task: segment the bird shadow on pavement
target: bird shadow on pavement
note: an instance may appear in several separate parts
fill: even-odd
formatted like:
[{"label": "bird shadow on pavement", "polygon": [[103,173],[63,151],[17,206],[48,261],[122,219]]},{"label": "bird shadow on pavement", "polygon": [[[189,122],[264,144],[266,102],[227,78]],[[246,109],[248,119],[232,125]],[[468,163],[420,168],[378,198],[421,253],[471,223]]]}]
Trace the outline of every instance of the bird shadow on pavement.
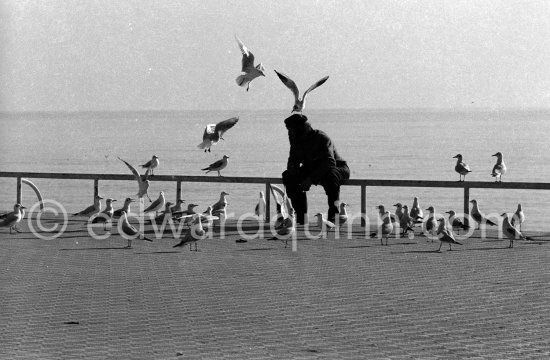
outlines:
[{"label": "bird shadow on pavement", "polygon": [[131,248],[125,247],[96,247],[76,248],[62,248],[58,250],[60,251],[79,251],[98,250],[127,250]]},{"label": "bird shadow on pavement", "polygon": [[270,247],[268,248],[258,248],[240,249],[236,249],[235,251],[243,252],[254,251],[259,251],[274,250],[278,250],[278,248]]},{"label": "bird shadow on pavement", "polygon": [[[159,254],[170,254],[183,253],[183,251],[173,250],[171,251],[162,251],[144,252],[136,252],[133,254],[146,254],[150,255]],[[191,252],[195,252],[193,251],[188,251]]]}]

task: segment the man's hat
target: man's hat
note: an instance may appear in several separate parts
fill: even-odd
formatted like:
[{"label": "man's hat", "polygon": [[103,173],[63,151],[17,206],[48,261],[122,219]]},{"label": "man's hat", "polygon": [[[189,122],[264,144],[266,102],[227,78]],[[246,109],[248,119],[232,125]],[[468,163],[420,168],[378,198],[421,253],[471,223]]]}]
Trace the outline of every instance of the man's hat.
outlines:
[{"label": "man's hat", "polygon": [[287,128],[291,128],[302,127],[308,120],[307,116],[300,114],[294,114],[284,120],[284,122]]}]

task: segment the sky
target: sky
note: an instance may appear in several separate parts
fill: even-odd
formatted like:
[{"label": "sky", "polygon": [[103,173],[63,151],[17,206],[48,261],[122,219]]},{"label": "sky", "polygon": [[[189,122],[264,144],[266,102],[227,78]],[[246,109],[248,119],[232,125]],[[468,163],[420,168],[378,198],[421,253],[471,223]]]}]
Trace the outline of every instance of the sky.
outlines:
[{"label": "sky", "polygon": [[[326,83],[309,94],[306,108],[311,109],[392,109],[415,108],[458,109],[483,108],[550,108],[550,1],[452,1],[300,0],[196,0],[135,1],[125,0],[4,0],[0,5],[0,112],[35,111],[222,110],[291,109],[294,97],[272,70],[283,72],[295,81],[302,91],[324,76],[330,76]],[[248,92],[234,83],[241,70],[241,54],[234,37],[235,33],[266,68],[266,77],[254,80]]]}]

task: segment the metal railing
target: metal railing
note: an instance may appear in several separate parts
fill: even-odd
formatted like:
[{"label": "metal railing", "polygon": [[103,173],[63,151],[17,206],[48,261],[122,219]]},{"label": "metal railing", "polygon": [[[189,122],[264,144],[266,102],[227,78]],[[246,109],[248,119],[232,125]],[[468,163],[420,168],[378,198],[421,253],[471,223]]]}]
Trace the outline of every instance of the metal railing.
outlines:
[{"label": "metal railing", "polygon": [[[355,179],[348,179],[343,186],[360,186],[361,200],[361,226],[367,225],[365,219],[367,207],[367,187],[415,187],[438,188],[462,188],[464,192],[464,214],[469,214],[470,189],[474,188],[493,189],[549,190],[550,190],[550,183],[513,182],[447,181],[415,180],[356,179]],[[260,184],[265,184],[266,218],[270,219],[270,184],[282,184],[282,178],[264,177],[236,177],[161,175],[154,175],[154,181],[169,182],[176,182],[176,200],[181,199],[181,182],[202,182]],[[134,175],[125,174],[99,174],[65,173],[23,172],[0,172],[0,177],[7,178],[17,178],[17,202],[21,203],[22,197],[21,190],[22,178],[37,178],[81,180],[94,180],[94,195],[99,195],[99,181],[111,180],[124,181],[135,181]],[[465,221],[469,221],[466,216]]]}]

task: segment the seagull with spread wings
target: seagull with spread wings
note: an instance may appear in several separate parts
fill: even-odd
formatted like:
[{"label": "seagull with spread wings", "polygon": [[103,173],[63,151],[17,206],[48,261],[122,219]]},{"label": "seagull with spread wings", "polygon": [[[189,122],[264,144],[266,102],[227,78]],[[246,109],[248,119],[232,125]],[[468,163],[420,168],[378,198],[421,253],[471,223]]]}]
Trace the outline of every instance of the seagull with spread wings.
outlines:
[{"label": "seagull with spread wings", "polygon": [[224,140],[223,138],[223,134],[237,123],[240,117],[233,117],[226,120],[221,121],[216,124],[208,124],[205,128],[203,134],[203,141],[198,146],[198,148],[202,149],[206,152],[210,152],[211,146],[217,143],[220,139]]},{"label": "seagull with spread wings", "polygon": [[293,107],[292,112],[302,112],[305,106],[305,101],[308,93],[325,83],[329,76],[327,76],[319,80],[309,87],[303,94],[301,98],[300,97],[299,90],[295,82],[286,75],[275,70],[274,70],[278,76],[285,86],[291,90],[295,98],[295,102]]},{"label": "seagull with spread wings", "polygon": [[262,64],[254,65],[254,55],[250,51],[239,38],[235,34],[235,38],[238,43],[240,49],[242,54],[242,74],[237,77],[236,80],[237,84],[242,87],[246,87],[247,92],[250,86],[250,82],[256,78],[260,76],[265,76],[265,70]]},{"label": "seagull with spread wings", "polygon": [[118,159],[125,163],[127,166],[132,172],[138,184],[138,193],[136,194],[141,200],[146,195],[150,202],[152,202],[151,198],[149,196],[148,191],[150,183],[148,179],[151,169],[152,168],[147,168],[146,172],[145,173],[144,178],[142,178],[137,169],[126,161],[118,157]]}]

